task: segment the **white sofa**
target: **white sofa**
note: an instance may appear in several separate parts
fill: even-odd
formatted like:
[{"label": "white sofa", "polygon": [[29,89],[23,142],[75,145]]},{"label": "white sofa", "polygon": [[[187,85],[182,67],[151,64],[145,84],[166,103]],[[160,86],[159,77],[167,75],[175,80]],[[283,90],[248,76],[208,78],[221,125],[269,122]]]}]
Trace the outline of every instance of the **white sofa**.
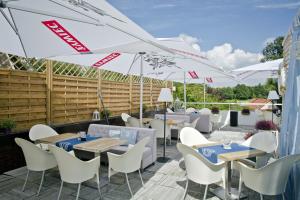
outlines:
[{"label": "white sofa", "polygon": [[[90,124],[87,134],[104,137],[110,137],[109,134],[110,130],[136,130],[137,132],[136,143],[146,137],[150,137],[149,141],[146,145],[145,150],[143,154],[141,165],[141,169],[144,169],[155,162],[157,158],[156,133],[154,129],[144,128],[131,127],[117,126],[110,125],[94,124]],[[118,154],[122,154],[128,150],[128,145],[123,145],[121,146],[117,146],[108,151],[108,152],[112,152]],[[89,153],[76,150],[75,153],[80,157],[85,158],[89,158],[94,155],[89,154]],[[101,161],[107,162],[107,153],[105,152],[101,154]]]}]

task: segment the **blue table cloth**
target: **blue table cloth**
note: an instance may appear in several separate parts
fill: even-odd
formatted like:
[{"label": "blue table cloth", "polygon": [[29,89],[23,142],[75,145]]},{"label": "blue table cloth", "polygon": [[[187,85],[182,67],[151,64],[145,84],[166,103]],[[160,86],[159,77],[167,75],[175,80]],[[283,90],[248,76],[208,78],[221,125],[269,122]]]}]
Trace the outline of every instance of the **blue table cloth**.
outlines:
[{"label": "blue table cloth", "polygon": [[73,146],[77,144],[83,143],[89,141],[90,141],[101,138],[102,137],[95,137],[88,135],[86,137],[86,141],[83,141],[79,138],[74,138],[61,141],[57,142],[56,141],[56,146],[60,147],[66,150],[67,151],[71,151],[73,150]]},{"label": "blue table cloth", "polygon": [[223,145],[219,145],[203,147],[198,148],[198,152],[211,162],[214,163],[218,163],[218,155],[221,154],[233,152],[243,151],[255,149],[253,148],[241,145],[234,143],[231,144],[231,149],[224,149]]}]

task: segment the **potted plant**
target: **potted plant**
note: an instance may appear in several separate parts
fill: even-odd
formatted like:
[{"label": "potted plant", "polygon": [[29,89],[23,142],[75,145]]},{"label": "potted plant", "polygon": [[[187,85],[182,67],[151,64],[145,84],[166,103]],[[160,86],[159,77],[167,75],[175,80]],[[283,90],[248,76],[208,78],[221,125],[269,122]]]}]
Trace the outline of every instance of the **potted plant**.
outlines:
[{"label": "potted plant", "polygon": [[265,120],[260,120],[262,121],[258,121],[256,124],[255,128],[259,130],[277,130],[277,126],[271,121]]},{"label": "potted plant", "polygon": [[111,113],[108,109],[103,109],[100,113],[100,115],[101,119],[105,119],[105,115],[106,113],[107,117],[110,117]]},{"label": "potted plant", "polygon": [[212,107],[211,112],[213,114],[219,114],[219,112],[220,112],[218,107]]},{"label": "potted plant", "polygon": [[241,112],[242,115],[250,115],[250,110],[247,108],[243,108]]},{"label": "potted plant", "polygon": [[0,129],[2,129],[2,130],[5,134],[9,134],[13,131],[11,130],[16,127],[16,124],[14,120],[10,119],[3,119],[0,123]]}]

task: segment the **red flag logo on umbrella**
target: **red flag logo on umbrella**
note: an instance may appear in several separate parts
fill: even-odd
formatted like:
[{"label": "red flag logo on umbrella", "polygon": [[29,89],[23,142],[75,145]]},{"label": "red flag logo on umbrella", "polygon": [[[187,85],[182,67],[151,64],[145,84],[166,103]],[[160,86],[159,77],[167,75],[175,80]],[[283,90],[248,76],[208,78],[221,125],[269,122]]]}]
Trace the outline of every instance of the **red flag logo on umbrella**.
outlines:
[{"label": "red flag logo on umbrella", "polygon": [[194,71],[190,71],[188,72],[192,79],[198,79],[199,78],[196,72]]},{"label": "red flag logo on umbrella", "polygon": [[206,81],[209,83],[213,83],[213,79],[210,77],[206,77]]},{"label": "red flag logo on umbrella", "polygon": [[116,58],[122,54],[116,52],[115,53],[111,53],[111,54],[98,61],[94,64],[91,66],[96,67],[100,67],[105,64]]},{"label": "red flag logo on umbrella", "polygon": [[78,52],[81,53],[89,53],[90,51],[89,49],[78,40],[69,32],[60,24],[55,20],[51,20],[47,21],[42,21],[43,24],[60,38],[74,49]]}]

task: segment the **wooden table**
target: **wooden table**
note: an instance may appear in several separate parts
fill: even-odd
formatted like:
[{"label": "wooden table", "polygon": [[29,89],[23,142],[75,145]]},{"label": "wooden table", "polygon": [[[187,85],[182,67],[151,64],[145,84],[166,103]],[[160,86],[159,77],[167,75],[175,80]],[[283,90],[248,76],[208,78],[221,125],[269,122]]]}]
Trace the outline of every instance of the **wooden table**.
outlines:
[{"label": "wooden table", "polygon": [[44,138],[41,138],[35,141],[38,143],[40,143],[55,144],[57,142],[65,140],[74,138],[78,138],[79,136],[79,134],[69,133],[65,133],[57,135]]},{"label": "wooden table", "polygon": [[100,155],[102,151],[103,152],[106,151],[116,146],[118,146],[126,143],[128,141],[117,139],[119,138],[101,138],[94,140],[78,144],[73,146],[73,149],[91,152],[95,154],[95,157]]},{"label": "wooden table", "polygon": [[[250,150],[246,150],[233,152],[220,154],[218,155],[218,159],[224,160],[225,164],[225,198],[224,196],[224,192],[223,188],[217,188],[212,191],[215,195],[216,194],[219,198],[228,200],[233,199],[238,199],[238,194],[236,189],[232,188],[231,187],[231,171],[232,161],[233,161],[254,157],[264,155],[266,152],[260,150],[254,149]],[[213,142],[211,143],[200,145],[196,145],[192,148],[197,149],[201,147],[207,147],[212,146],[219,145],[222,143],[217,143]]]},{"label": "wooden table", "polygon": [[[125,140],[121,140],[117,138],[101,138],[81,143],[73,146],[73,150],[74,149],[91,152],[95,154],[95,156],[101,155],[99,154],[112,148],[113,147],[121,145],[126,143],[126,141]],[[69,133],[63,133],[65,134],[61,134],[44,138],[38,139],[37,142],[40,143],[54,144],[60,141],[76,138],[80,138],[79,134]]]}]

